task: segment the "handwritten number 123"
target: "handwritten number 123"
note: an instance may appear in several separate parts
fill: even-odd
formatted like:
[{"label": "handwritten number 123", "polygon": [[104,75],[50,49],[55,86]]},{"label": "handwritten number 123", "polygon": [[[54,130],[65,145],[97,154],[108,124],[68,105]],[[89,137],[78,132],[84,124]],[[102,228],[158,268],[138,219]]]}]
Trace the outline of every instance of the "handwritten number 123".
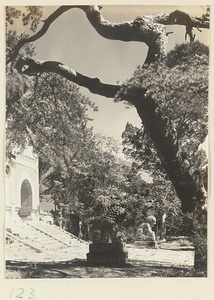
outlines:
[{"label": "handwritten number 123", "polygon": [[26,295],[25,290],[23,288],[19,288],[18,291],[18,292],[15,296],[14,293],[14,288],[13,286],[10,296],[10,298],[14,297],[18,299],[24,299],[25,295],[26,296],[28,297],[26,298],[25,299],[35,299],[35,293],[34,295],[35,290],[32,288],[30,288],[30,290],[28,294],[29,295]]}]

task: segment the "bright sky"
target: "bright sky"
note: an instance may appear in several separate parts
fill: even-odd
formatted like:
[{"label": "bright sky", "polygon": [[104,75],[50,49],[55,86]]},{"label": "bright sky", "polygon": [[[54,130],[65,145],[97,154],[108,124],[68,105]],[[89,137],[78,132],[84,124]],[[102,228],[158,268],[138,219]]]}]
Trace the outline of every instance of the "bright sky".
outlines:
[{"label": "bright sky", "polygon": [[[131,77],[137,66],[143,64],[147,51],[147,45],[137,42],[125,42],[108,40],[100,36],[90,24],[83,11],[76,9],[72,9],[60,16],[51,26],[48,31],[42,38],[35,42],[37,53],[36,58],[42,60],[53,60],[61,62],[75,70],[89,77],[98,77],[102,82],[115,84],[119,81],[122,82]],[[125,128],[126,123],[129,122],[136,126],[140,127],[141,121],[134,107],[128,110],[123,103],[115,103],[110,99],[92,94],[86,88],[81,88],[81,92],[88,97],[98,105],[99,111],[95,113],[90,112],[90,116],[95,120],[89,123],[94,129],[95,132],[100,132],[106,135],[111,136],[121,142],[121,135]],[[101,13],[105,19],[114,22],[131,20],[140,15],[147,15],[162,12],[171,12],[176,8],[184,11],[196,16],[201,16],[204,12],[205,7],[195,6],[170,6],[138,6],[103,6]],[[185,26],[168,26],[168,30],[175,32],[169,36],[168,49],[172,49],[176,43],[180,43],[184,42],[185,30]],[[207,44],[209,43],[209,30],[203,30],[202,32],[196,31],[197,39]],[[53,11],[58,7],[45,7],[45,16],[47,16]]]}]

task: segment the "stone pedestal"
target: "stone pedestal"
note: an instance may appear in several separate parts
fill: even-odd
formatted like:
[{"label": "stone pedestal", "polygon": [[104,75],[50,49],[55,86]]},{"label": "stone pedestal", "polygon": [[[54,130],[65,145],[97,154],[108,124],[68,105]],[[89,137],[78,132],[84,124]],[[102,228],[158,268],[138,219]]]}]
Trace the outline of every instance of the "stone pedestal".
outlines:
[{"label": "stone pedestal", "polygon": [[128,252],[124,250],[124,244],[121,242],[105,243],[101,242],[99,243],[93,243],[89,245],[89,252],[87,255],[87,265],[90,266],[100,266],[119,267],[123,267],[127,263],[128,253]]},{"label": "stone pedestal", "polygon": [[136,240],[135,243],[135,245],[143,248],[157,248],[157,242],[155,241],[148,241]]}]

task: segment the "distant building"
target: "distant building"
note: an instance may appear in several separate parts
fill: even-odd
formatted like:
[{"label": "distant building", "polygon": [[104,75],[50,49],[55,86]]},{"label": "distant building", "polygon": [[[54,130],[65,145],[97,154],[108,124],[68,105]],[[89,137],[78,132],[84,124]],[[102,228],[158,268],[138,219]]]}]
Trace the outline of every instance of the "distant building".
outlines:
[{"label": "distant building", "polygon": [[14,164],[11,168],[10,174],[5,176],[6,192],[6,221],[24,219],[39,219],[39,207],[40,203],[39,198],[39,178],[38,161],[38,157],[32,152],[32,147],[28,147],[25,151],[18,155],[14,149],[14,154],[16,158],[14,160]]}]

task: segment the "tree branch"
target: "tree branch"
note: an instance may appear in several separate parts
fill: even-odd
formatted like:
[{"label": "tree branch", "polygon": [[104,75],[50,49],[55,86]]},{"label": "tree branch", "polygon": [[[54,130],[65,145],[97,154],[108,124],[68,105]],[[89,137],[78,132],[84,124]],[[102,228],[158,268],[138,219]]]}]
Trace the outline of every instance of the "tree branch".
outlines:
[{"label": "tree branch", "polygon": [[96,6],[61,6],[45,20],[42,28],[34,35],[30,37],[26,38],[22,38],[16,45],[14,50],[6,62],[7,64],[14,60],[18,54],[20,49],[26,44],[34,41],[40,38],[45,34],[52,23],[62,14],[68,10],[73,8],[77,8],[82,9],[85,13],[88,19],[91,24],[99,34],[105,38],[113,40],[130,41],[136,41],[143,42],[147,44],[149,48],[149,52],[151,52],[154,54],[149,53],[148,57],[154,57],[155,58],[165,54],[166,51],[167,37],[164,25],[151,23],[151,20],[149,20],[145,17],[137,18],[133,21],[124,22],[116,23],[112,23],[104,19],[100,12],[100,7],[95,5]]},{"label": "tree branch", "polygon": [[198,28],[209,28],[209,19],[205,19],[202,17],[195,17],[191,16],[188,14],[179,10],[176,10],[170,13],[164,13],[148,16],[153,22],[162,24],[167,25],[181,25]]},{"label": "tree branch", "polygon": [[100,95],[109,98],[114,98],[116,94],[119,90],[121,86],[102,83],[98,78],[91,78],[83,75],[71,69],[59,62],[51,61],[37,61],[30,58],[19,58],[16,64],[16,68],[20,74],[24,74],[29,76],[33,76],[39,73],[53,73],[58,74],[62,76],[70,81],[88,89],[92,93]]},{"label": "tree branch", "polygon": [[130,41],[137,41],[145,43],[149,48],[148,55],[146,61],[148,63],[159,58],[160,57],[165,55],[168,38],[166,31],[165,25],[183,25],[189,28],[195,27],[198,28],[209,28],[209,20],[201,18],[193,17],[184,12],[177,10],[168,14],[164,13],[147,16],[137,17],[132,21],[122,22],[116,23],[110,22],[104,19],[100,12],[100,7],[96,5],[92,6],[61,6],[46,19],[42,28],[37,33],[30,37],[21,39],[17,44],[13,52],[7,60],[7,64],[14,60],[18,54],[20,49],[26,44],[34,41],[42,37],[47,31],[52,23],[63,13],[73,8],[78,8],[83,10],[91,24],[99,34],[105,38],[113,40]]}]

